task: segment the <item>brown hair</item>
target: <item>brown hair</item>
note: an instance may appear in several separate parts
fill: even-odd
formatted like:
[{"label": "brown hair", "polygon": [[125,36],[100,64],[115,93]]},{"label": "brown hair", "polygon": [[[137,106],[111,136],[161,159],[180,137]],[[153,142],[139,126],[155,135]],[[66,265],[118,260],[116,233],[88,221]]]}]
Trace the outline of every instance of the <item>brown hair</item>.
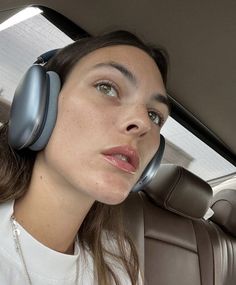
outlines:
[{"label": "brown hair", "polygon": [[[106,285],[111,284],[113,279],[116,285],[121,285],[118,277],[113,269],[106,260],[105,256],[111,257],[116,262],[122,265],[129,277],[132,285],[138,284],[139,264],[137,252],[131,239],[125,231],[122,220],[122,203],[119,205],[106,205],[99,202],[95,202],[84,220],[79,230],[79,240],[84,251],[88,248],[93,256],[95,272],[94,273],[100,285]],[[75,65],[80,59],[91,52],[103,47],[118,45],[129,45],[137,47],[143,50],[154,59],[161,73],[164,82],[166,85],[167,73],[167,65],[166,56],[162,50],[152,48],[147,46],[139,39],[131,33],[124,31],[117,31],[101,36],[84,38],[73,43],[60,50],[45,66],[46,70],[54,71],[58,73],[63,84]],[[36,153],[29,150],[14,151],[8,144],[7,137],[8,125],[6,122],[0,129],[0,202],[18,198],[24,195],[29,185],[35,160]],[[112,251],[106,248],[103,241],[104,233],[109,235],[116,244],[116,252]]]}]

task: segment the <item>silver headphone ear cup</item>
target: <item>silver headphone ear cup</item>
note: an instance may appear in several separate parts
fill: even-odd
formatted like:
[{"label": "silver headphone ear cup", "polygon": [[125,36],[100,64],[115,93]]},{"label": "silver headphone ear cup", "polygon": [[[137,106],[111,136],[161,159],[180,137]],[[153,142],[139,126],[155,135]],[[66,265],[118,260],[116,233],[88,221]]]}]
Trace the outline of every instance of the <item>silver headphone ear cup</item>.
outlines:
[{"label": "silver headphone ear cup", "polygon": [[165,147],[165,140],[163,136],[161,134],[160,136],[160,144],[158,149],[156,153],[143,172],[140,178],[137,183],[136,183],[132,189],[132,192],[137,192],[141,190],[147,186],[152,180],[156,174],[161,163],[162,158],[164,153]]},{"label": "silver headphone ear cup", "polygon": [[32,65],[28,70],[20,82],[15,92],[14,98],[12,103],[9,122],[8,139],[8,143],[15,149],[21,149],[27,147],[37,138],[40,131],[41,126],[44,120],[44,112],[47,106],[47,78],[45,70],[42,66],[38,65]]},{"label": "silver headphone ear cup", "polygon": [[47,81],[48,87],[48,91],[49,95],[48,96],[48,100],[47,111],[45,111],[44,125],[43,126],[42,131],[39,137],[38,138],[29,148],[34,151],[38,151],[43,149],[47,144],[50,137],[54,128],[56,122],[58,106],[58,97],[60,92],[61,86],[61,84],[59,76],[56,72],[50,71],[48,73],[47,71],[48,83]]}]

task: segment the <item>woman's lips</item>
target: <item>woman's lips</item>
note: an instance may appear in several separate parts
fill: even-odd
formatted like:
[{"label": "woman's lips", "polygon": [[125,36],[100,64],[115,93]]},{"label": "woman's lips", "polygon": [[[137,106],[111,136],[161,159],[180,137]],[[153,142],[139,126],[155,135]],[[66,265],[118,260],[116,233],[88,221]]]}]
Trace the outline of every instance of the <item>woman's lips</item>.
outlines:
[{"label": "woman's lips", "polygon": [[139,158],[136,150],[133,148],[129,146],[119,146],[117,147],[111,148],[107,150],[106,150],[102,153],[104,156],[105,160],[106,160],[114,166],[126,172],[133,174],[135,173],[139,166]]}]

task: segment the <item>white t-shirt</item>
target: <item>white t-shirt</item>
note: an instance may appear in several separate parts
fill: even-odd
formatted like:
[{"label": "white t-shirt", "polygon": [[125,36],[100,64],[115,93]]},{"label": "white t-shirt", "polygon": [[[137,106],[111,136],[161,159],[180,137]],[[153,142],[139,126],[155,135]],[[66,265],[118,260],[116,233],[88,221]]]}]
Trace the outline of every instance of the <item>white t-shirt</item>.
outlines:
[{"label": "white t-shirt", "polygon": [[[75,245],[75,250],[74,255],[69,255],[57,252],[45,246],[35,239],[25,230],[18,224],[20,235],[19,237],[25,262],[33,285],[72,285],[76,284],[76,266],[78,271],[78,285],[96,285],[93,275],[93,261],[91,255],[86,250],[85,257],[80,252],[80,248],[77,242]],[[11,220],[11,216],[13,212],[14,200],[0,205],[0,285],[27,285],[29,284],[22,261],[19,254],[16,249],[13,234]],[[117,275],[120,279],[122,285],[130,285],[131,283],[126,273],[116,264],[115,268]]]}]

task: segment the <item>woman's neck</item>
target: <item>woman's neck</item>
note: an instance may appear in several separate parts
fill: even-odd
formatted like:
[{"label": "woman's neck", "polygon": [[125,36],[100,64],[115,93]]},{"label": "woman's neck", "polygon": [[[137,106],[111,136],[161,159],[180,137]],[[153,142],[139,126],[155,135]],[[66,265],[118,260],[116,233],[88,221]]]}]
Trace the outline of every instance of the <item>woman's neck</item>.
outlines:
[{"label": "woman's neck", "polygon": [[74,189],[64,181],[60,181],[60,176],[52,172],[52,170],[48,169],[38,154],[35,164],[30,185],[25,195],[19,199],[15,201],[14,214],[16,219],[33,237],[46,246],[56,251],[69,254],[73,254],[74,248],[74,242],[78,231],[84,219],[94,202],[92,198],[82,193],[78,189]]}]

